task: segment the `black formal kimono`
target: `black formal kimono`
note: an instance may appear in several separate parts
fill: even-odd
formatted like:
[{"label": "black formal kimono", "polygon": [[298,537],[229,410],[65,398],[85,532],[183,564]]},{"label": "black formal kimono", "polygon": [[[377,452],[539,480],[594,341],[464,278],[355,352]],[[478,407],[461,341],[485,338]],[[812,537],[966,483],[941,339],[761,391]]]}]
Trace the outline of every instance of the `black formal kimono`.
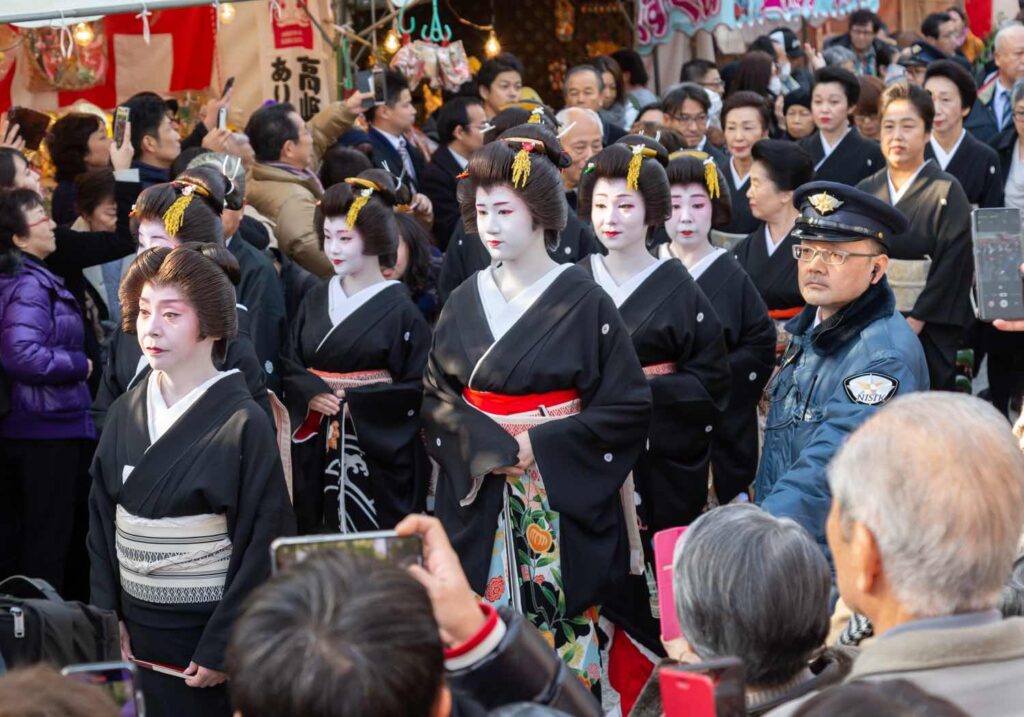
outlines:
[{"label": "black formal kimono", "polygon": [[[926,324],[919,337],[928,363],[930,381],[932,390],[953,390],[955,386],[955,357],[966,328],[973,318],[969,295],[973,274],[973,260],[970,221],[971,208],[963,189],[953,176],[939,169],[935,162],[927,161],[895,206],[905,214],[910,224],[908,232],[888,239],[888,253],[891,260],[887,275],[897,297],[897,309]],[[892,204],[886,168],[859,183],[858,188]],[[920,278],[925,281],[920,289]]]},{"label": "black formal kimono", "polygon": [[707,501],[711,435],[707,430],[728,401],[731,379],[723,331],[712,305],[680,261],[665,259],[636,286],[626,282],[617,287],[595,254],[579,263],[611,296],[619,311],[648,380],[653,398],[653,412],[648,440],[633,471],[641,542],[644,552],[645,575],[630,575],[603,607],[604,614],[654,653],[661,654],[659,622],[651,607],[658,594],[649,590],[648,582],[654,585],[653,534],[661,530],[688,524],[699,516]]},{"label": "black formal kimono", "polygon": [[[419,412],[422,395],[422,380],[430,339],[430,328],[403,285],[395,281],[365,289],[376,293],[344,298],[356,308],[334,326],[329,312],[331,284],[340,280],[336,277],[322,283],[307,294],[291,327],[291,340],[284,359],[286,401],[292,420],[294,499],[300,533],[361,531],[392,528],[406,514],[424,511],[430,470],[419,436]],[[308,409],[309,399],[344,387],[348,418],[327,417]]]},{"label": "black formal kimono", "polygon": [[[479,237],[479,233],[467,233],[463,223],[458,221],[444,257],[438,284],[438,290],[441,301],[445,302],[452,291],[476,271],[490,266],[491,258]],[[558,245],[549,251],[550,258],[561,264],[573,264],[593,253],[606,253],[604,249],[597,240],[590,225],[577,217],[573,210],[568,213],[567,226],[561,233]]]},{"label": "black formal kimono", "polygon": [[791,235],[787,235],[776,247],[769,257],[766,240],[766,227],[762,226],[747,236],[733,251],[736,258],[753,283],[770,312],[793,311],[792,315],[786,318],[792,318],[805,303],[799,289],[797,262],[792,253],[792,247],[799,243]]},{"label": "black formal kimono", "polygon": [[[440,465],[435,507],[474,590],[491,603],[514,605],[549,637],[562,657],[585,683],[592,686],[601,675],[594,608],[607,599],[611,587],[625,576],[630,564],[621,488],[636,463],[647,436],[651,409],[651,392],[623,323],[611,299],[577,266],[559,266],[508,303],[501,296],[489,267],[453,291],[438,320],[424,381],[423,417],[428,451]],[[528,430],[536,463],[522,475],[506,476],[491,471],[518,464],[518,445],[512,435]]]},{"label": "black formal kimono", "polygon": [[[728,404],[718,417],[711,433],[711,464],[716,496],[721,505],[729,502],[752,484],[757,471],[758,453],[757,405],[775,364],[776,332],[764,302],[750,278],[732,254],[720,253],[706,268],[696,274],[696,281],[712,304],[724,331],[731,374],[731,389]],[[669,256],[667,247],[661,247],[661,256]]]},{"label": "black formal kimono", "polygon": [[[135,657],[185,669],[191,662],[224,672],[224,653],[232,625],[247,596],[270,575],[270,544],[275,538],[294,533],[294,519],[269,418],[256,406],[240,373],[222,374],[153,441],[152,414],[159,373],[140,383],[112,405],[91,469],[93,484],[90,500],[91,603],[116,611],[127,627]],[[203,689],[187,687],[182,679],[140,669],[149,715],[179,717],[183,715],[232,715],[225,685]]]},{"label": "black formal kimono", "polygon": [[281,395],[280,355],[287,332],[287,322],[284,293],[280,279],[270,257],[243,239],[240,232],[228,243],[227,247],[239,262],[240,280],[236,291],[239,303],[246,307],[250,326],[250,335],[258,358],[266,374],[267,387]]},{"label": "black formal kimono", "polygon": [[[995,149],[979,140],[969,132],[964,131],[961,142],[943,171],[955,177],[959,182],[970,204],[976,207],[985,208],[1004,207],[1004,180],[1001,172],[1000,159]],[[925,157],[939,164],[931,142],[925,145]]]},{"label": "black formal kimono", "polygon": [[432,229],[435,244],[444,252],[457,224],[461,222],[461,212],[456,196],[458,181],[457,177],[463,170],[447,146],[439,146],[422,170],[418,187],[419,191],[430,199],[433,207],[434,221]]},{"label": "black formal kimono", "polygon": [[752,215],[746,194],[750,187],[749,173],[741,185],[737,186],[731,167],[731,160],[727,159],[722,170],[729,188],[731,203],[730,221],[722,226],[716,226],[715,230],[735,235],[745,235],[755,230],[761,222]]},{"label": "black formal kimono", "polygon": [[[111,336],[107,358],[97,395],[90,410],[99,433],[103,429],[107,415],[115,400],[149,376],[151,370],[148,361],[143,361],[143,355],[137,336],[125,334],[120,327]],[[266,375],[250,336],[250,325],[248,312],[239,306],[236,311],[238,333],[228,343],[223,361],[215,363],[219,370],[239,369],[253,399],[273,422],[273,414],[267,393]]]},{"label": "black formal kimono", "polygon": [[884,168],[886,164],[878,142],[863,137],[856,128],[852,126],[826,159],[824,148],[818,131],[799,141],[798,145],[808,152],[814,161],[815,169],[815,180],[835,182],[855,186],[863,179]]}]

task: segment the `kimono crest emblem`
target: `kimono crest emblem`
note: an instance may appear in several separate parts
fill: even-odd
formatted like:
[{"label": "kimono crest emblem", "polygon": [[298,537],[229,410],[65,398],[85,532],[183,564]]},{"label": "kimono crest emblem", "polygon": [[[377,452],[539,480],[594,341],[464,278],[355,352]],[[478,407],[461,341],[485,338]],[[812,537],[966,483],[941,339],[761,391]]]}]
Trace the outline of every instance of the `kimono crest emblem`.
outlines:
[{"label": "kimono crest emblem", "polygon": [[898,391],[899,381],[893,377],[882,374],[864,373],[849,378],[844,381],[844,387],[848,397],[852,402],[865,405],[874,406],[881,405],[888,401]]},{"label": "kimono crest emblem", "polygon": [[845,203],[845,202],[834,197],[826,192],[823,192],[810,196],[808,200],[812,207],[821,215],[825,215],[835,211]]}]

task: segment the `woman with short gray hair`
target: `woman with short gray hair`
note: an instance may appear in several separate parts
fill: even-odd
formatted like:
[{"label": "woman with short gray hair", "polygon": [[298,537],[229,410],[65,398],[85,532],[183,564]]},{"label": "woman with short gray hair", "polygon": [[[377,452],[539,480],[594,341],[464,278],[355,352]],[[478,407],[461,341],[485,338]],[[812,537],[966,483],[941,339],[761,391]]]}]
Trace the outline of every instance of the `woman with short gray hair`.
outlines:
[{"label": "woman with short gray hair", "polygon": [[[793,699],[841,681],[852,665],[849,655],[833,650],[820,651],[828,632],[831,571],[815,540],[794,521],[775,517],[750,504],[733,504],[713,510],[696,519],[677,545],[673,566],[677,613],[681,629],[692,652],[703,662],[729,656],[738,657],[744,664],[748,715],[761,715]],[[637,717],[655,714],[645,702],[646,690],[631,715]]]}]

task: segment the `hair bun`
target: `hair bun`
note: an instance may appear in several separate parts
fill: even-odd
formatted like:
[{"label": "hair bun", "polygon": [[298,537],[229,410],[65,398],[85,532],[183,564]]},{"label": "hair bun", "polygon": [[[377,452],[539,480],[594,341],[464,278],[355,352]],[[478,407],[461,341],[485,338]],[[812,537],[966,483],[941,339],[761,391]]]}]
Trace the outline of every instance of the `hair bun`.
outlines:
[{"label": "hair bun", "polygon": [[395,180],[392,174],[385,169],[372,168],[361,172],[357,176],[358,178],[368,180],[374,183],[379,189],[375,190],[374,195],[390,207],[394,207],[398,202],[397,189]]},{"label": "hair bun", "polygon": [[200,166],[187,169],[170,183],[178,188],[183,184],[194,186],[203,191],[196,191],[195,195],[199,197],[204,201],[219,215],[223,212],[229,181],[219,169],[211,166]]}]

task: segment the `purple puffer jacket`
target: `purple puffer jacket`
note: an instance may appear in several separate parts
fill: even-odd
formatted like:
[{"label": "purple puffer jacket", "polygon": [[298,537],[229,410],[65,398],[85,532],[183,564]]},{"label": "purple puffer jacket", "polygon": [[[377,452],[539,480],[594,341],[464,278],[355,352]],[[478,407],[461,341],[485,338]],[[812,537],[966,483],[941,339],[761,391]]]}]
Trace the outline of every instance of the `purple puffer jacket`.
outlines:
[{"label": "purple puffer jacket", "polygon": [[40,261],[26,254],[23,267],[14,276],[0,276],[0,363],[3,367],[10,394],[11,413],[0,420],[0,437],[24,439],[95,438],[95,428],[88,411],[91,401],[87,383],[88,365],[84,347],[84,325],[77,302],[61,280]]}]

